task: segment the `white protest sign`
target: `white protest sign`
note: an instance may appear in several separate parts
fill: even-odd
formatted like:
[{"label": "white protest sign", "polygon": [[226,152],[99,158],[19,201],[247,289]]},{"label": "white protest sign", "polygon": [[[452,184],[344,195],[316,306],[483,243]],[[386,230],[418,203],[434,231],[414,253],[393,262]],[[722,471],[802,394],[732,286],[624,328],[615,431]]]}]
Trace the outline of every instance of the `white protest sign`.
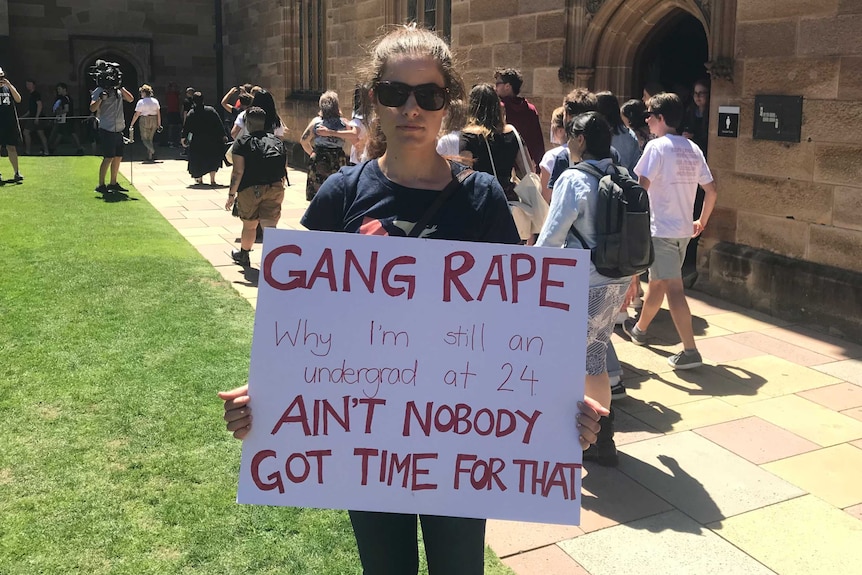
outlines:
[{"label": "white protest sign", "polygon": [[249,378],[253,426],[243,445],[238,501],[242,503],[493,518],[567,524],[579,523],[581,455],[575,423],[578,402],[583,396],[589,251],[285,230],[268,230],[263,251]]}]

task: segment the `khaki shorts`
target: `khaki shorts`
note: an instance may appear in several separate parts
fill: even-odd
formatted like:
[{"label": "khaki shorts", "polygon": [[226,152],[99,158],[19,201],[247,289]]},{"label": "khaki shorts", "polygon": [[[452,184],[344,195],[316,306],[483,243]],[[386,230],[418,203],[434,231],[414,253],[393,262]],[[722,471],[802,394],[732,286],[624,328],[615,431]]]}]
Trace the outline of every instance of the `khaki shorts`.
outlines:
[{"label": "khaki shorts", "polygon": [[649,280],[666,280],[670,279],[681,278],[681,267],[684,260],[687,247],[691,238],[652,238],[655,255],[654,263],[649,269]]},{"label": "khaki shorts", "polygon": [[238,215],[243,220],[269,220],[277,222],[280,218],[282,202],[284,197],[284,187],[283,182],[279,181],[270,184],[251,186],[240,190],[237,195]]}]

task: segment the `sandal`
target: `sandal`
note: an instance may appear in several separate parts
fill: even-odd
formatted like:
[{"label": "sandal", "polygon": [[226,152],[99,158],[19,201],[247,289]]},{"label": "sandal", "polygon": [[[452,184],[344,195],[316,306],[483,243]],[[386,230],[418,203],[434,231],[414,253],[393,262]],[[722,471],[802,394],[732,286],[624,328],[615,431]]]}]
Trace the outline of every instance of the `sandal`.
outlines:
[{"label": "sandal", "polygon": [[195,178],[195,183],[199,185],[203,183],[202,180],[202,178]]}]

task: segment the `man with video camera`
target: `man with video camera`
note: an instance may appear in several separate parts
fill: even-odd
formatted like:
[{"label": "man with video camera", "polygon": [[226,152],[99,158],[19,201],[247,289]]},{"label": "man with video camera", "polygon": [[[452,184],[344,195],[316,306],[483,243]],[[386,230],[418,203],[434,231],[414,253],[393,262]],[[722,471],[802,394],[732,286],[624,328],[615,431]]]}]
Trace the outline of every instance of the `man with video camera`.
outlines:
[{"label": "man with video camera", "polygon": [[[122,86],[122,74],[118,64],[97,60],[90,73],[97,85],[91,95],[90,111],[97,113],[99,122],[98,139],[98,146],[103,159],[100,166],[99,177],[99,184],[95,191],[103,194],[128,191],[116,182],[123,155],[125,121],[123,101],[131,103],[134,99],[133,95]],[[111,170],[109,185],[104,183],[109,166]]]},{"label": "man with video camera", "polygon": [[14,171],[14,182],[19,182],[23,179],[18,170],[18,162],[17,145],[20,138],[20,129],[15,104],[22,101],[21,95],[6,77],[5,72],[0,67],[0,146],[5,146],[7,151],[9,160]]}]

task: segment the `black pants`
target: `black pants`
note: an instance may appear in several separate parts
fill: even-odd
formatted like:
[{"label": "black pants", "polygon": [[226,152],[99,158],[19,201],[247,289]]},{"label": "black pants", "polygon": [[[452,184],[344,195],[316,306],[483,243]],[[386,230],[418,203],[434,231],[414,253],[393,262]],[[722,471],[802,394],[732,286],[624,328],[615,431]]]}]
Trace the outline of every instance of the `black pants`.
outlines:
[{"label": "black pants", "polygon": [[[417,515],[407,514],[349,511],[357,543],[364,575],[415,575],[418,571],[418,545],[416,523]],[[484,568],[484,550],[485,520],[425,515],[420,515],[429,575],[482,575]]]}]

